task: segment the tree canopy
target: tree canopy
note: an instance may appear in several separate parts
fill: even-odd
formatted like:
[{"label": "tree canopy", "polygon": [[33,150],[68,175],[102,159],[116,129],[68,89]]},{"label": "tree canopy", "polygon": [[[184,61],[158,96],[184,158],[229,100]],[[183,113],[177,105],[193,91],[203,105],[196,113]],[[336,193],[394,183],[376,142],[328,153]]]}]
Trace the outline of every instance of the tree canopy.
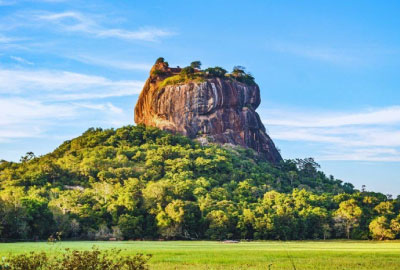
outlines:
[{"label": "tree canopy", "polygon": [[155,128],[140,126],[128,126],[117,129],[89,129],[79,137],[65,142],[51,153],[39,157],[30,152],[18,162],[1,161],[0,166],[0,239],[44,239],[57,232],[61,232],[64,238],[97,239],[107,239],[111,237],[119,239],[240,239],[321,239],[346,237],[356,239],[391,239],[400,237],[400,201],[391,199],[382,194],[355,190],[352,185],[324,174],[312,158],[285,161],[275,167],[258,156],[253,150],[236,147],[223,147],[216,145],[202,145],[183,136],[173,135]]}]

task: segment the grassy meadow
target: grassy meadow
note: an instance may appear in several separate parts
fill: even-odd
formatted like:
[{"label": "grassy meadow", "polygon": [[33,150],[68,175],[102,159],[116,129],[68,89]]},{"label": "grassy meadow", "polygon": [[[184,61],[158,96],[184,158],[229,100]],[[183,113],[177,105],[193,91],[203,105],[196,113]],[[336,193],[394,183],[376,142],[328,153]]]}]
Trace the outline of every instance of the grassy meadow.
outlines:
[{"label": "grassy meadow", "polygon": [[72,248],[81,250],[90,249],[94,245],[102,249],[109,249],[114,248],[123,249],[125,253],[138,253],[153,254],[150,264],[152,269],[170,270],[175,269],[244,269],[249,270],[254,269],[329,269],[364,270],[382,269],[391,270],[400,269],[400,241],[381,242],[369,241],[297,241],[281,242],[277,241],[255,242],[227,243],[204,241],[148,241],[94,242],[84,241],[80,242],[61,242],[54,244],[49,244],[44,242],[28,243],[0,243],[0,256],[6,256],[11,253],[17,253],[35,251],[44,251],[54,254],[61,252],[66,248]]}]

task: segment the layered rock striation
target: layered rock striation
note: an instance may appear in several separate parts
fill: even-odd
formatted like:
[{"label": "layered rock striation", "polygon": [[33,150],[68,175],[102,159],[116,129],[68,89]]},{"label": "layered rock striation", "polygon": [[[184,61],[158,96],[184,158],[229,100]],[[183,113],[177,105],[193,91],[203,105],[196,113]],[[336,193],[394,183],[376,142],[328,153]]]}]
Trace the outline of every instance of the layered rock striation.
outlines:
[{"label": "layered rock striation", "polygon": [[135,108],[135,123],[152,126],[175,133],[179,133],[194,139],[203,139],[222,144],[228,143],[253,149],[270,162],[277,163],[282,160],[281,156],[270,137],[266,133],[265,128],[255,110],[260,105],[260,91],[257,84],[246,84],[225,76],[221,77],[206,77],[169,84],[165,83],[167,79],[177,75],[181,70],[177,68],[169,68],[167,63],[155,63],[140,95]]}]

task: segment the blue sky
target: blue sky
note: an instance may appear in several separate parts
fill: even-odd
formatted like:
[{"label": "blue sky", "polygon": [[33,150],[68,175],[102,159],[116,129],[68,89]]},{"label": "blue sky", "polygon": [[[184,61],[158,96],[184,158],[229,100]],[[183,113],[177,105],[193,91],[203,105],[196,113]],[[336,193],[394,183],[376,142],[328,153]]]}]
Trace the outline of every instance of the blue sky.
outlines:
[{"label": "blue sky", "polygon": [[352,183],[359,189],[364,183],[368,189],[396,195],[400,193],[400,18],[400,3],[395,1],[178,1],[126,1],[0,0],[0,159],[17,160],[29,150],[38,155],[48,153],[65,140],[78,136],[89,127],[118,127],[133,123],[133,108],[151,66],[160,55],[172,65],[184,66],[195,60],[202,60],[203,67],[219,65],[229,70],[235,65],[245,66],[255,77],[261,89],[262,101],[258,111],[268,131],[285,158],[315,157],[326,173]]}]

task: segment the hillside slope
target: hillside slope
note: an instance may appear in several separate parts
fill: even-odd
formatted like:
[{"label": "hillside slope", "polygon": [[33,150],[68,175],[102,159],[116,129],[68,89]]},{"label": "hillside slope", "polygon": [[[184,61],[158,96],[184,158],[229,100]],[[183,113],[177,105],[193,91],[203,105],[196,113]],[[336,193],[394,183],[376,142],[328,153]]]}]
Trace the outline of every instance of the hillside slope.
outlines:
[{"label": "hillside slope", "polygon": [[[204,238],[215,239],[238,238],[275,239],[303,239],[327,237],[328,233],[333,237],[341,237],[345,235],[343,228],[336,231],[335,222],[343,222],[335,219],[341,206],[359,207],[366,216],[359,215],[356,221],[362,225],[350,227],[348,235],[357,238],[369,236],[368,224],[377,213],[373,208],[388,200],[384,195],[355,191],[351,185],[324,175],[312,159],[283,162],[277,166],[273,166],[259,157],[253,150],[236,147],[225,148],[217,145],[204,146],[183,136],[172,135],[156,128],[140,126],[127,126],[115,130],[90,129],[81,136],[65,142],[52,153],[39,157],[29,154],[19,163],[2,161],[0,165],[0,238],[14,239],[39,237],[44,238],[57,231],[62,232],[65,238],[105,239],[112,236],[128,239],[147,238]],[[389,217],[394,219],[397,208],[397,201],[390,201],[392,213]]]}]

